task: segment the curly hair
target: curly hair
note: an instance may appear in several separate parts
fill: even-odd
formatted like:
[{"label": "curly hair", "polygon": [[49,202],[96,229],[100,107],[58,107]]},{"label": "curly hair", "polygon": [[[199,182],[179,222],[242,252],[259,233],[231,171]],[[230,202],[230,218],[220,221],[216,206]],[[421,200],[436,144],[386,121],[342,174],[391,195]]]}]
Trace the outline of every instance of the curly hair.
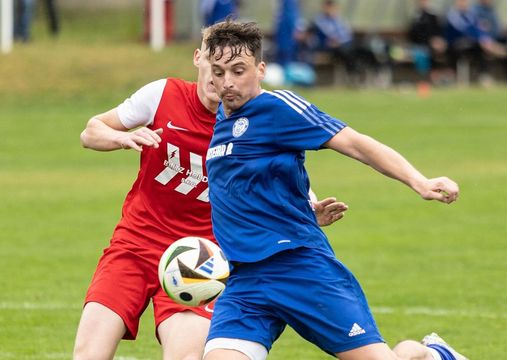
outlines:
[{"label": "curly hair", "polygon": [[254,56],[256,64],[262,61],[262,43],[263,35],[256,22],[239,22],[228,19],[206,28],[202,30],[203,40],[206,47],[209,51],[209,56],[218,60],[222,58],[226,47],[230,47],[231,51],[231,55],[226,62],[230,62],[243,53]]}]

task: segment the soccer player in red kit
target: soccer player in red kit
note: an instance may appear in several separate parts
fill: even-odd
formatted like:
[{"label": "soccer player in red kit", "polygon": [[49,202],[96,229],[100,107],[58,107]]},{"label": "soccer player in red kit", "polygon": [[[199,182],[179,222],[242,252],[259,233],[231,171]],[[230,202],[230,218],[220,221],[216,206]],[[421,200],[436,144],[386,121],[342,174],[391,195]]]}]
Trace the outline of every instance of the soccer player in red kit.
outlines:
[{"label": "soccer player in red kit", "polygon": [[[109,247],[105,249],[89,287],[75,341],[74,359],[112,359],[121,339],[136,339],[140,317],[152,299],[157,335],[162,346],[164,359],[201,359],[212,313],[212,306],[188,307],[174,303],[161,289],[158,278],[158,261],[165,250],[173,241],[186,236],[197,236],[213,240],[205,163],[205,157],[212,134],[219,100],[212,82],[210,65],[202,49],[195,49],[193,60],[199,72],[196,84],[172,78],[155,81],[143,87],[116,108],[91,118],[81,136],[83,147],[101,151],[132,149],[141,152],[141,162],[138,176],[123,205],[121,220],[114,231]],[[327,225],[341,218],[347,207],[332,197],[318,202],[313,199],[320,225]]]}]

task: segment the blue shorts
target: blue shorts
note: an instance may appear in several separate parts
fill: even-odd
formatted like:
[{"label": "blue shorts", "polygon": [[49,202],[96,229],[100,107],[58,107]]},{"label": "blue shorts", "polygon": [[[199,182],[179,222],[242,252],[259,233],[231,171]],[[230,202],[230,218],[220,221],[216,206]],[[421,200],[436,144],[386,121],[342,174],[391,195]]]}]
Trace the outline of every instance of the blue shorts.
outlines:
[{"label": "blue shorts", "polygon": [[313,343],[326,352],[332,354],[353,349],[370,344],[384,342],[378,330],[360,285],[352,274],[329,250],[301,247],[291,250],[283,251],[257,263],[245,263],[234,267],[224,292],[218,299],[215,306],[208,340],[216,338],[234,338],[258,342],[270,350],[273,343],[280,335],[287,324],[305,339]]}]

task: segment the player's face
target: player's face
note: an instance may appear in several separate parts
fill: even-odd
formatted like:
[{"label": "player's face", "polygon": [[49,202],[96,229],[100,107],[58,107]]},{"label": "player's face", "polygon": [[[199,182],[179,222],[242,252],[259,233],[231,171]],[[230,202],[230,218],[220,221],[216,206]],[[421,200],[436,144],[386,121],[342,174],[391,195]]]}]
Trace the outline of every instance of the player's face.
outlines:
[{"label": "player's face", "polygon": [[256,63],[254,56],[243,51],[234,59],[230,61],[231,51],[230,47],[226,47],[220,57],[214,56],[210,59],[212,67],[212,78],[219,96],[222,101],[225,112],[228,114],[238,109],[249,100],[259,95],[261,90],[260,83],[264,77],[265,71],[265,66],[264,62]]},{"label": "player's face", "polygon": [[198,78],[197,80],[199,91],[206,99],[210,103],[218,105],[220,100],[216,91],[211,74],[211,65],[208,58],[208,52],[205,50],[204,45],[200,49],[196,49],[194,53],[194,64],[198,69]]}]

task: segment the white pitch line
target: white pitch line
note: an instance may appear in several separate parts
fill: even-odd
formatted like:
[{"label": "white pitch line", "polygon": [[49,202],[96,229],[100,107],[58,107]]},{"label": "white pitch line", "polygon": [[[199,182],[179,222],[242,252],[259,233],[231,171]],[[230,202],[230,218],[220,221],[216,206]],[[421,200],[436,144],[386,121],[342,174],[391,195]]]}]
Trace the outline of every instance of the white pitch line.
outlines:
[{"label": "white pitch line", "polygon": [[78,309],[83,306],[78,304],[58,303],[42,303],[20,302],[0,302],[0,310],[71,310]]},{"label": "white pitch line", "polygon": [[[72,357],[72,353],[43,353],[36,355],[27,357],[26,359],[68,359]],[[11,359],[15,360],[19,359],[19,354],[8,352],[0,352],[0,359]],[[147,359],[128,356],[117,356],[113,359],[118,360],[145,360]]]},{"label": "white pitch line", "polygon": [[47,354],[42,354],[38,355],[38,357],[39,359],[41,355],[42,356],[47,359],[68,359],[72,357],[72,354],[68,353],[45,353]]},{"label": "white pitch line", "polygon": [[[372,306],[371,309],[373,313],[384,314],[401,314],[409,316],[412,315],[422,315],[440,317],[467,317],[493,319],[507,319],[507,313],[501,313],[477,311],[454,310],[441,308],[419,307],[402,307],[398,308],[394,307],[378,306]],[[82,304],[56,303],[7,302],[0,302],[0,310],[74,310],[78,310],[82,308]]]},{"label": "white pitch line", "polygon": [[501,313],[469,311],[462,311],[438,308],[418,307],[399,308],[387,307],[379,306],[381,307],[372,306],[371,309],[373,313],[386,314],[420,315],[440,317],[470,317],[475,318],[498,319],[507,319],[507,313]]}]

